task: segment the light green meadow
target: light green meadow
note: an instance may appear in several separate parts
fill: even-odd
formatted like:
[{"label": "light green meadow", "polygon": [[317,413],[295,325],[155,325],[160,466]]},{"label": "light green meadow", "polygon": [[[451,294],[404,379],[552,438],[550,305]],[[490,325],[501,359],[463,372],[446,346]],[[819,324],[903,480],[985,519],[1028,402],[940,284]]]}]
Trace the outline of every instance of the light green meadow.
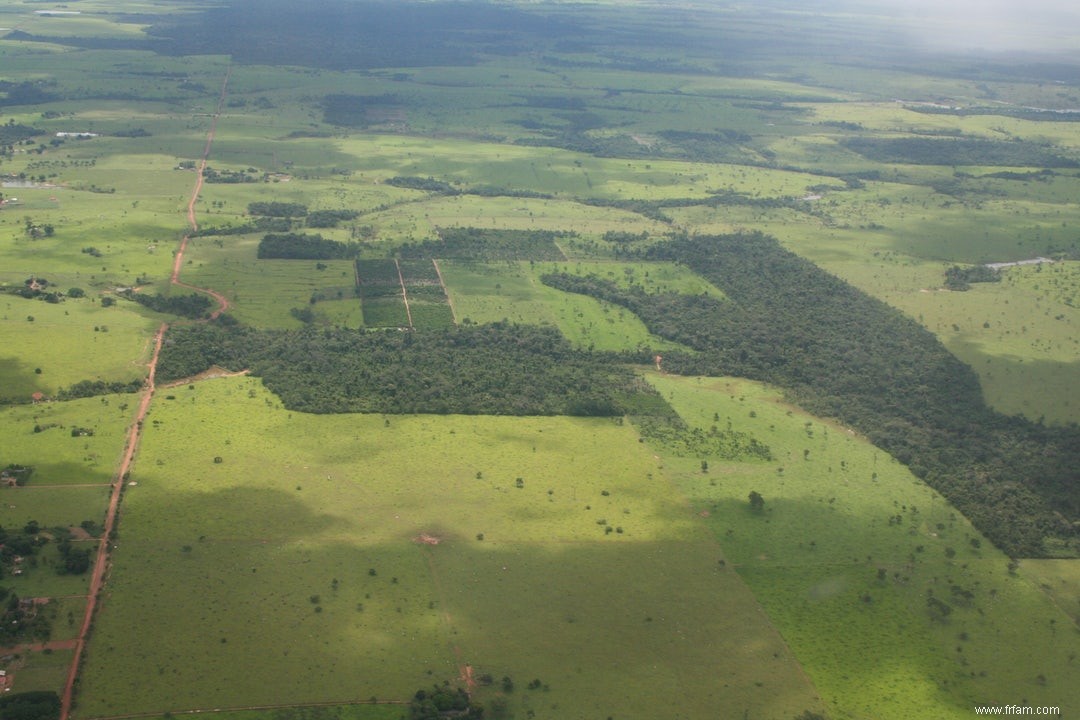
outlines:
[{"label": "light green meadow", "polygon": [[[189,244],[188,263],[184,270],[183,280],[200,287],[213,288],[227,297],[232,305],[229,312],[243,323],[257,327],[276,328],[299,328],[303,324],[289,313],[292,309],[312,309],[319,320],[354,328],[361,327],[361,303],[355,294],[355,274],[351,261],[265,260],[255,259],[259,236],[236,235],[219,238],[199,238]],[[331,298],[325,302],[310,303],[314,293]]]},{"label": "light green meadow", "polygon": [[[643,348],[666,350],[682,346],[651,334],[636,315],[616,305],[578,294],[566,293],[544,285],[539,279],[542,274],[552,272],[578,272],[582,274],[599,271],[603,277],[610,273],[624,283],[629,280],[624,270],[635,272],[633,266],[616,263],[537,263],[515,262],[482,264],[459,261],[440,261],[440,267],[458,322],[484,323],[506,321],[517,323],[555,326],[576,346],[598,350],[632,350]],[[659,286],[690,284],[703,288],[708,284],[688,273],[669,270],[671,277],[666,279],[662,268],[655,283]]]},{"label": "light green meadow", "polygon": [[[0,488],[0,492],[18,493],[45,492],[57,486],[99,486],[104,490],[113,479],[124,448],[128,427],[133,420],[139,398],[136,394],[103,396],[64,402],[49,402],[12,406],[0,409],[0,436],[4,441],[0,453],[0,468],[12,464],[34,467],[34,471],[25,488]],[[91,430],[93,435],[71,436],[74,429]]]},{"label": "light green meadow", "polygon": [[43,528],[77,526],[87,519],[99,524],[103,522],[111,489],[109,485],[84,487],[33,487],[29,485],[21,488],[3,488],[0,494],[3,503],[0,507],[0,526],[21,530],[29,521],[35,521]]},{"label": "light green meadow", "polygon": [[[239,706],[256,696],[265,704],[407,698],[420,686],[457,677],[464,663],[478,675],[515,678],[511,707],[545,716],[663,713],[671,699],[656,692],[652,680],[683,687],[679,707],[686,717],[714,717],[718,707],[735,707],[761,717],[787,718],[820,705],[779,636],[775,634],[737,574],[722,569],[720,548],[684,503],[630,425],[608,419],[399,416],[312,416],[283,410],[255,379],[213,380],[178,389],[175,401],[155,400],[128,491],[110,594],[90,646],[80,693],[80,716]],[[536,677],[550,688],[530,691],[524,686]],[[439,539],[437,546],[417,542],[424,534]],[[141,627],[139,643],[129,641],[132,626]],[[498,682],[479,697],[501,693]],[[177,636],[175,626],[200,629]]]},{"label": "light green meadow", "polygon": [[[785,404],[773,390],[737,379],[677,378],[650,373],[647,377],[691,425],[748,431],[774,450],[772,463],[669,457],[641,442],[630,422],[560,418],[313,416],[289,412],[253,378],[216,379],[157,393],[126,493],[109,576],[80,679],[74,718],[302,703],[378,703],[218,713],[219,720],[397,720],[415,690],[458,677],[464,664],[495,680],[476,692],[490,708],[510,675],[509,710],[522,718],[796,718],[806,709],[839,720],[968,718],[975,704],[1060,705],[1065,717],[1080,711],[1075,561],[1024,561],[1013,567],[949,505],[896,462],[849,431]],[[857,12],[798,13],[819,47],[862,47],[871,57],[804,56],[798,42],[763,57],[755,47],[770,33],[796,38],[793,17],[740,5],[693,21],[620,0],[625,29],[642,29],[643,47],[554,45],[480,58],[475,65],[352,71],[247,65],[223,55],[170,57],[140,50],[79,48],[0,36],[0,81],[37,81],[60,99],[38,105],[5,105],[0,120],[36,126],[45,134],[1,159],[5,202],[0,211],[0,285],[46,276],[58,289],[83,288],[88,298],[51,305],[0,294],[0,398],[48,397],[78,381],[141,379],[160,317],[125,301],[103,309],[100,299],[132,284],[165,293],[196,175],[178,163],[201,158],[226,71],[230,85],[208,163],[212,169],[249,172],[258,182],[204,185],[195,207],[200,228],[242,224],[253,201],[300,202],[311,209],[356,209],[360,217],[319,233],[339,241],[364,241],[363,257],[379,257],[454,226],[573,231],[559,241],[564,263],[440,263],[457,323],[509,321],[557,327],[577,348],[676,351],[621,308],[542,286],[543,272],[596,273],[625,287],[723,295],[681,266],[618,262],[603,233],[716,233],[756,229],[922,323],[977,372],[991,407],[1056,424],[1080,420],[1078,263],[1008,269],[1003,282],[960,293],[941,291],[947,266],[1076,253],[1080,177],[1071,167],[1034,180],[990,176],[1012,168],[877,163],[842,146],[847,137],[955,136],[1047,144],[1076,159],[1080,124],[916,112],[915,103],[1074,109],[1079,101],[1067,83],[1030,81],[942,57],[933,74],[893,65],[895,25],[880,49],[862,34],[879,28]],[[47,527],[101,520],[138,396],[114,396],[0,408],[0,462],[35,466],[29,487],[0,489],[0,524],[10,531],[33,519]],[[319,325],[364,326],[350,262],[256,260],[257,234],[195,238],[182,265],[182,281],[223,292],[240,322],[263,328],[300,328],[290,310],[310,307]],[[163,0],[79,0],[75,15],[45,16],[33,0],[12,0],[0,9],[0,26],[62,40],[137,41],[149,26],[123,13],[198,12]],[[29,572],[4,580],[20,597],[55,597],[54,639],[74,638],[85,609],[86,577],[60,576],[52,543]],[[28,654],[6,667],[18,690],[60,690],[73,657],[66,652]],[[333,93],[396,97],[361,130],[326,125],[321,99]],[[566,146],[607,142],[622,159],[524,143],[566,143],[562,131],[595,122]],[[465,193],[449,196],[391,186],[394,176],[432,177]],[[604,2],[546,7],[561,20],[605,21]],[[667,131],[701,134],[706,162],[670,159],[688,147]],[[368,304],[368,318],[404,326],[403,307]],[[443,308],[416,304],[418,325],[446,322]],[[685,47],[652,46],[654,32],[692,35]],[[551,197],[467,195],[477,185]],[[671,223],[633,211],[632,200],[658,204]],[[715,54],[728,38],[747,42],[747,57]],[[51,142],[56,132],[100,132],[94,139]],[[1065,28],[1052,43],[1073,52],[1076,33]],[[716,194],[739,194],[742,204],[704,205]],[[26,222],[55,227],[52,237],[34,237]],[[750,490],[766,498],[761,514],[749,510]]]},{"label": "light green meadow", "polygon": [[[48,397],[83,380],[114,382],[126,382],[145,377],[153,336],[158,324],[133,310],[131,305],[120,303],[110,308],[102,308],[97,297],[69,299],[57,304],[5,294],[0,296],[0,331],[5,339],[4,346],[0,351],[0,396],[26,402],[37,391]],[[69,287],[61,283],[60,288],[66,291]]]},{"label": "light green meadow", "polygon": [[[770,445],[776,460],[766,463],[733,463],[709,459],[706,473],[696,459],[665,459],[665,467],[723,546],[727,558],[752,589],[829,706],[831,717],[924,718],[969,717],[973,704],[1028,701],[1060,706],[1065,714],[1080,707],[1080,670],[1073,661],[1079,646],[1068,615],[1022,575],[1009,571],[1009,559],[978,534],[947,502],[884,453],[842,427],[814,418],[781,401],[776,392],[753,382],[727,378],[680,378],[649,373],[647,378],[691,424],[700,427],[730,424]],[[764,496],[764,511],[754,513],[747,500],[751,490]],[[931,596],[949,605],[948,616],[935,615],[926,598]]]},{"label": "light green meadow", "polygon": [[1074,559],[1026,559],[1019,562],[1021,575],[1036,583],[1053,601],[1059,608],[1072,617],[1074,623],[1080,624],[1080,564]]}]

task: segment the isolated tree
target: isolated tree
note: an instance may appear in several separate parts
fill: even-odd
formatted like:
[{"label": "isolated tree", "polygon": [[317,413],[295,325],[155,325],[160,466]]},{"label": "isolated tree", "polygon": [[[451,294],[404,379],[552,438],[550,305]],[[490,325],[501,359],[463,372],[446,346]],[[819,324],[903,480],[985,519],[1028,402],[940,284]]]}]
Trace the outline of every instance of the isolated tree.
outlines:
[{"label": "isolated tree", "polygon": [[756,491],[750,491],[748,498],[751,509],[756,512],[763,512],[765,500],[762,495]]},{"label": "isolated tree", "polygon": [[952,612],[953,608],[947,603],[932,596],[927,597],[927,606],[931,619],[940,622],[944,622]]}]

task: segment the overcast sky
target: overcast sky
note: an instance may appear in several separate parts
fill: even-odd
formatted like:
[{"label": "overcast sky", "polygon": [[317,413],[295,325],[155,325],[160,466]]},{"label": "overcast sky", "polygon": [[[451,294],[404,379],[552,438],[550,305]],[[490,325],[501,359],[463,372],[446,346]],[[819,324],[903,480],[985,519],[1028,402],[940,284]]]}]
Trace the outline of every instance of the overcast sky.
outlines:
[{"label": "overcast sky", "polygon": [[1071,51],[1080,56],[1080,0],[863,0],[860,4],[868,8],[879,8],[891,15],[896,15],[919,42],[936,47],[964,49],[981,48],[989,50]]}]

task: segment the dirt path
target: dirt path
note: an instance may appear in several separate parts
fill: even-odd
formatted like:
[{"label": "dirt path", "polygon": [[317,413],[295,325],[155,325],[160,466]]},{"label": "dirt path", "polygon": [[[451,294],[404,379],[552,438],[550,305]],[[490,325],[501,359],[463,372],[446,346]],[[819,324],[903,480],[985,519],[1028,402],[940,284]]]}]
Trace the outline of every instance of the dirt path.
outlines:
[{"label": "dirt path", "polygon": [[409,304],[408,297],[400,264],[395,257],[395,266],[398,272],[400,285],[402,290],[402,296],[404,303],[410,328],[414,327]]},{"label": "dirt path", "polygon": [[456,326],[458,323],[458,316],[452,300],[444,280],[439,266],[437,260],[433,259],[432,261],[448,304],[451,310],[453,321]]},{"label": "dirt path", "polygon": [[209,155],[216,132],[216,126],[227,95],[227,88],[231,69],[227,69],[215,111],[208,131],[203,154],[198,167],[196,183],[187,205],[186,214],[190,232],[184,236],[175,254],[170,283],[177,286],[186,288],[210,295],[218,304],[218,308],[210,315],[212,320],[227,311],[231,305],[228,299],[220,293],[211,289],[201,288],[182,282],[179,278],[182,268],[183,259],[190,239],[190,234],[199,230],[198,226],[195,207],[201,192],[205,179],[205,172]]},{"label": "dirt path", "polygon": [[138,442],[143,422],[149,409],[155,388],[154,381],[157,362],[167,324],[162,324],[155,335],[153,353],[149,365],[147,381],[134,421],[129,428],[123,456],[113,484],[100,543],[92,571],[86,610],[81,628],[74,646],[75,656],[69,670],[61,705],[61,720],[66,720],[69,716],[74,686],[80,665],[79,661],[83,652],[107,568],[108,548],[111,534],[114,529],[122,492]]},{"label": "dirt path", "polygon": [[214,365],[210,370],[201,372],[196,375],[171,381],[163,384],[160,387],[164,389],[172,388],[212,379],[246,376],[250,374],[250,370],[246,369],[238,371],[229,371]]},{"label": "dirt path", "polygon": [[[115,527],[123,490],[139,441],[143,424],[155,392],[155,375],[163,340],[169,324],[163,323],[154,336],[153,350],[148,366],[147,381],[133,422],[128,431],[124,452],[114,480],[99,547],[92,570],[86,610],[78,638],[70,646],[75,650],[73,662],[69,669],[61,703],[60,720],[69,720],[74,688],[97,604],[108,567],[108,554],[110,538]],[[204,173],[215,133],[218,118],[226,98],[230,73],[227,69],[209,130],[195,185],[187,207],[187,219],[192,233],[198,229],[195,217],[195,205],[204,182]],[[209,294],[220,304],[211,317],[216,317],[229,308],[229,302],[220,293],[191,286],[179,280],[183,257],[190,234],[185,234],[175,257],[170,282],[175,285],[191,288]]]}]

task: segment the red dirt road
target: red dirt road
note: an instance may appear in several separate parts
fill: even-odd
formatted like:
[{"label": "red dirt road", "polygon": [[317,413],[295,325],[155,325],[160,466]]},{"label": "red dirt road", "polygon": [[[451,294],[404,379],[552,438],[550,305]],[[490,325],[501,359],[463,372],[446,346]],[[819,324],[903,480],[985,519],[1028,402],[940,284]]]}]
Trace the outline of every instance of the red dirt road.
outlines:
[{"label": "red dirt road", "polygon": [[[129,429],[123,455],[114,480],[100,543],[91,576],[87,606],[78,638],[64,648],[74,647],[75,656],[69,671],[62,698],[60,720],[68,720],[72,705],[73,691],[94,614],[108,567],[108,553],[110,538],[115,527],[123,489],[139,442],[142,426],[152,401],[155,390],[155,375],[164,335],[169,326],[163,323],[155,335],[152,355],[148,365],[147,379],[134,421]],[[195,185],[187,207],[187,219],[192,232],[198,229],[195,216],[195,206],[204,182],[204,173],[216,130],[216,125],[226,98],[229,74],[227,69],[208,133]],[[216,317],[229,308],[229,302],[225,297],[215,291],[194,287],[179,280],[183,257],[190,235],[185,235],[176,254],[170,279],[172,284],[193,289],[211,295],[219,304],[211,317]]]},{"label": "red dirt road", "polygon": [[[195,207],[201,192],[204,183],[205,171],[216,130],[216,125],[227,95],[227,88],[231,69],[226,71],[216,109],[209,128],[203,154],[198,168],[196,182],[187,206],[187,219],[191,232],[196,232],[198,228]],[[183,259],[191,235],[187,234],[182,239],[180,245],[175,254],[170,280],[171,284],[205,293],[211,296],[218,303],[218,307],[211,315],[212,319],[217,317],[222,313],[228,310],[230,303],[226,297],[219,292],[209,289],[201,288],[182,282],[179,278],[182,268]]]}]

